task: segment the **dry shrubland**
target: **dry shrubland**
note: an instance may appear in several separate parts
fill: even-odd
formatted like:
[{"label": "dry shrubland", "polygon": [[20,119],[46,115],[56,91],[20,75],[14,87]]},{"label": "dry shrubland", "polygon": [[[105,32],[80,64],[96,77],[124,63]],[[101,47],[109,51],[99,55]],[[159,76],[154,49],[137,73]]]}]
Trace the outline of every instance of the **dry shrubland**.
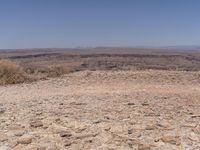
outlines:
[{"label": "dry shrubland", "polygon": [[[51,77],[56,77],[70,72],[86,70],[131,70],[162,70],[185,71],[200,71],[200,55],[199,51],[185,51],[169,50],[156,49],[154,50],[150,49],[146,50],[130,48],[128,49],[119,48],[121,49],[109,48],[98,48],[96,49],[83,49],[79,50],[75,49],[48,49],[28,50],[24,50],[0,51],[0,61],[1,61],[0,68],[0,84],[6,84],[26,82],[28,81],[44,79]],[[2,59],[8,59],[11,61],[5,60],[1,60]]]},{"label": "dry shrubland", "polygon": [[40,66],[24,65],[18,63],[10,60],[0,60],[0,85],[13,84],[28,82],[37,81],[35,80],[45,79],[49,77],[57,77],[63,75],[63,74],[71,72],[71,70],[64,67],[65,66],[54,65],[42,67]]},{"label": "dry shrubland", "polygon": [[0,84],[11,84],[20,83],[24,82],[28,80],[28,77],[26,73],[21,66],[16,63],[13,62],[9,60],[0,60]]}]

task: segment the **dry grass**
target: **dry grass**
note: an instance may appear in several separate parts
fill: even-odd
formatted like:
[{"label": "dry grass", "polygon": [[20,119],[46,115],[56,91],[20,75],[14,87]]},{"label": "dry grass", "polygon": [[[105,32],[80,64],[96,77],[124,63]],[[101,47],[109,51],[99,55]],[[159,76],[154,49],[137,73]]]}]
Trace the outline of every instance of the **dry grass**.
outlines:
[{"label": "dry grass", "polygon": [[8,60],[0,60],[0,84],[13,84],[20,83],[24,82],[28,80],[28,76],[27,75],[24,71],[22,67],[18,65],[18,64]]},{"label": "dry grass", "polygon": [[37,81],[37,80],[46,79],[49,77],[57,77],[67,73],[70,73],[72,70],[69,68],[65,68],[64,66],[60,65],[39,66],[25,65],[19,64],[15,62],[8,60],[0,60],[0,85],[13,84],[28,82]]},{"label": "dry grass", "polygon": [[73,67],[65,66],[61,64],[57,65],[52,64],[38,65],[28,64],[24,65],[24,64],[22,65],[24,69],[27,74],[37,76],[39,78],[56,77],[58,77],[64,74],[66,74],[72,72],[73,72]]},{"label": "dry grass", "polygon": [[65,68],[63,67],[65,66],[60,66],[52,65],[54,66],[50,66],[48,69],[48,73],[47,76],[50,77],[57,77],[70,72],[71,71]]}]

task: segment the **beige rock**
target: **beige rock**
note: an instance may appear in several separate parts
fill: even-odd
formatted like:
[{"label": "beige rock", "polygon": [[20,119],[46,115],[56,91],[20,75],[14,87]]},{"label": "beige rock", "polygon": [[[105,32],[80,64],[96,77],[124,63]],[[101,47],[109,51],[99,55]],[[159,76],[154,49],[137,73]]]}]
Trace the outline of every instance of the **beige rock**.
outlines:
[{"label": "beige rock", "polygon": [[31,122],[30,125],[30,126],[35,128],[40,127],[44,126],[43,125],[42,121],[38,120],[35,120]]},{"label": "beige rock", "polygon": [[85,130],[87,129],[87,125],[83,123],[80,123],[76,122],[75,125],[75,131],[76,133],[80,133]]},{"label": "beige rock", "polygon": [[6,134],[2,133],[0,133],[0,142],[3,142],[8,140],[8,138]]},{"label": "beige rock", "polygon": [[52,144],[48,146],[46,150],[60,150],[58,146],[56,144]]},{"label": "beige rock", "polygon": [[42,115],[42,112],[36,112],[36,115]]},{"label": "beige rock", "polygon": [[8,145],[10,146],[8,147],[15,148],[13,147],[17,146],[18,142],[17,144],[17,141],[13,140],[9,140]]},{"label": "beige rock", "polygon": [[5,108],[1,108],[0,106],[0,114],[1,114],[5,113],[6,109]]},{"label": "beige rock", "polygon": [[198,136],[194,133],[193,132],[189,134],[188,139],[190,139],[192,141],[199,141],[199,140]]},{"label": "beige rock", "polygon": [[19,131],[15,133],[15,136],[20,136],[24,135],[25,132],[22,130],[23,131]]},{"label": "beige rock", "polygon": [[70,131],[61,131],[60,134],[61,137],[71,137],[72,135]]},{"label": "beige rock", "polygon": [[156,129],[156,125],[152,123],[151,124],[147,124],[146,128],[144,129],[148,130],[152,130]]},{"label": "beige rock", "polygon": [[17,140],[17,143],[20,144],[30,144],[32,141],[32,137],[27,135],[26,135],[24,136],[23,136]]},{"label": "beige rock", "polygon": [[174,145],[179,144],[180,144],[180,140],[179,137],[175,136],[171,136],[170,135],[166,136],[163,136],[160,140],[166,143],[169,143]]},{"label": "beige rock", "polygon": [[196,123],[185,123],[180,127],[193,128],[197,126]]},{"label": "beige rock", "polygon": [[192,128],[192,131],[196,134],[200,134],[200,125],[197,126]]},{"label": "beige rock", "polygon": [[65,140],[64,142],[64,146],[68,147],[69,146],[73,143],[72,142],[71,140]]},{"label": "beige rock", "polygon": [[12,149],[13,150],[22,150],[26,147],[24,145],[20,144],[17,145],[17,146]]},{"label": "beige rock", "polygon": [[142,106],[149,106],[149,103],[148,102],[144,102],[143,101]]},{"label": "beige rock", "polygon": [[152,148],[153,146],[149,144],[139,144],[138,146],[138,150],[151,150],[151,146]]}]

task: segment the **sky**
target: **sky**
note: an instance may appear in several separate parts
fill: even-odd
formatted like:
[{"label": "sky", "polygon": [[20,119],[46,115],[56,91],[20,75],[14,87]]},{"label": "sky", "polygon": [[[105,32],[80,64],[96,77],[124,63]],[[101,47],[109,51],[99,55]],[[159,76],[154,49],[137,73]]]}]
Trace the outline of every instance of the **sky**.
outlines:
[{"label": "sky", "polygon": [[98,47],[109,46],[120,47],[151,46],[165,46],[188,45],[200,45],[200,0],[0,0],[0,49],[21,48],[58,48],[81,47]]}]

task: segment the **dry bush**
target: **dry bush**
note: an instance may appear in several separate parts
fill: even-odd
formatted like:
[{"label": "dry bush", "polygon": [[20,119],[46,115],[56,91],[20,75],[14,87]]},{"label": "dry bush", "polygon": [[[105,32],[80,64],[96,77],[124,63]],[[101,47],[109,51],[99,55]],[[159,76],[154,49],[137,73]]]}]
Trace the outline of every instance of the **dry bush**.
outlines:
[{"label": "dry bush", "polygon": [[27,81],[29,79],[25,72],[24,72],[23,68],[18,65],[18,64],[13,62],[9,60],[0,60],[0,82],[1,86],[3,84],[12,84],[21,83]]},{"label": "dry bush", "polygon": [[64,68],[66,67],[59,65],[61,66],[52,65],[54,66],[51,66],[48,68],[48,72],[47,77],[56,77],[60,76],[64,74],[70,73],[72,70],[69,68]]},{"label": "dry bush", "polygon": [[63,65],[52,65],[48,64],[44,65],[35,65],[24,63],[20,63],[20,66],[18,63],[8,60],[0,60],[0,85],[13,84],[26,82],[30,82],[34,81],[48,79],[46,78],[53,77],[58,77],[64,74],[66,74],[72,72],[73,72],[73,67],[71,67]]},{"label": "dry bush", "polygon": [[33,64],[24,64],[22,65],[24,69],[27,74],[37,76],[39,78],[56,77],[58,77],[64,74],[66,74],[72,72],[72,67],[68,67],[64,65],[59,65],[61,64],[57,65],[47,64],[43,65]]}]

